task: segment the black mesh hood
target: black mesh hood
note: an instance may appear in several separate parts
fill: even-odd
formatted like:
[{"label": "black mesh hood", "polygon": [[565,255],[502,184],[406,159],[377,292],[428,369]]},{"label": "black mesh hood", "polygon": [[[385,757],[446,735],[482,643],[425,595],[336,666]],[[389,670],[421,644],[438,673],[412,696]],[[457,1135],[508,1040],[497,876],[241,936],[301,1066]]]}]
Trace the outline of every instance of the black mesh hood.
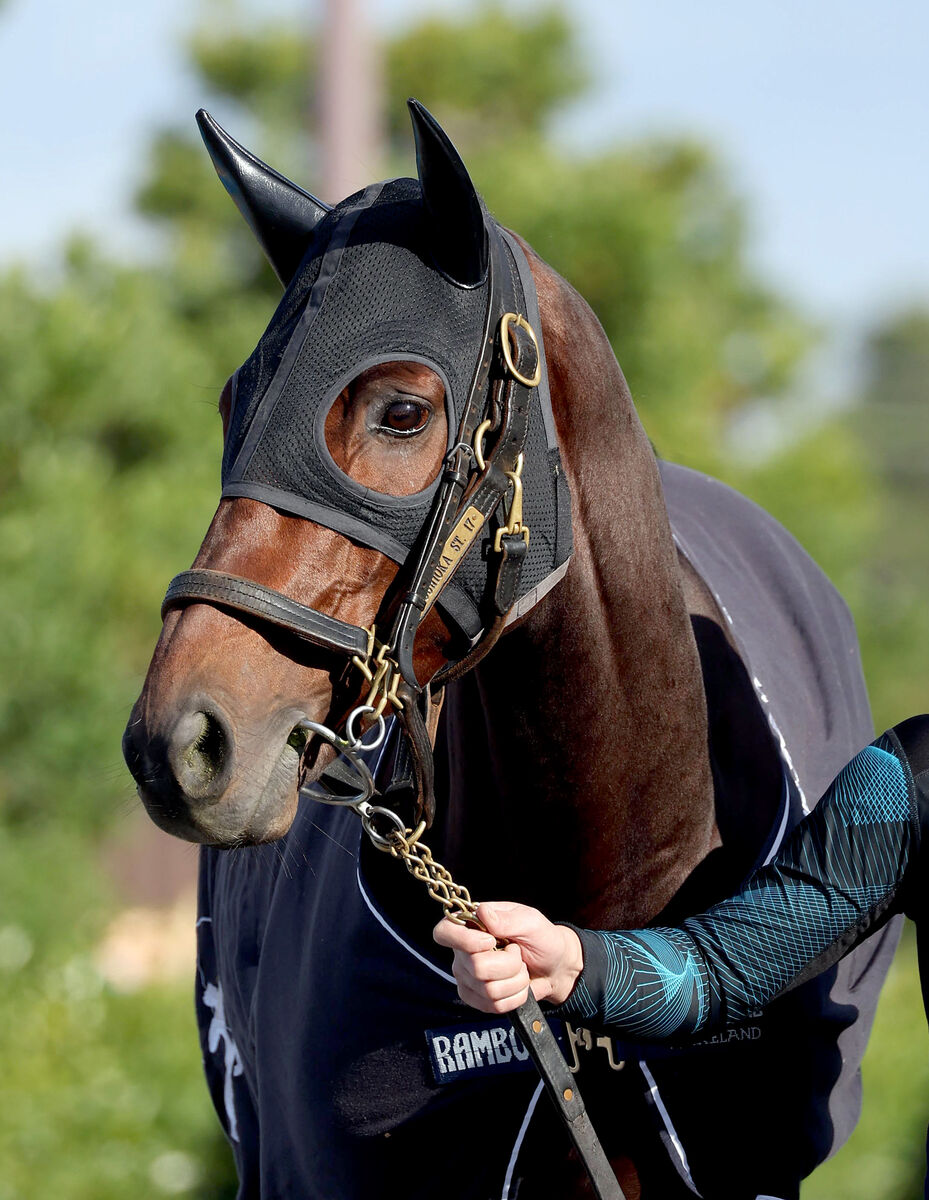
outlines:
[{"label": "black mesh hood", "polygon": [[[327,526],[402,563],[427,519],[438,481],[416,496],[398,497],[372,492],[346,476],[331,459],[324,437],[324,417],[341,389],[363,370],[379,362],[399,359],[421,361],[436,371],[445,384],[450,443],[454,439],[482,350],[489,295],[488,280],[468,289],[451,282],[434,266],[429,251],[419,182],[408,178],[374,185],[342,202],[319,223],[306,255],[253,354],[237,373],[222,471],[223,496],[249,496]],[[520,593],[531,590],[570,554],[570,517],[553,438],[539,405],[534,403],[526,449],[525,513],[532,535]],[[471,637],[481,628],[479,614],[486,577],[486,544],[478,541],[464,560],[441,605]],[[525,279],[532,292],[530,311],[536,299],[522,254],[509,237],[507,255],[517,295],[525,294]],[[487,218],[489,237],[504,236]]]}]

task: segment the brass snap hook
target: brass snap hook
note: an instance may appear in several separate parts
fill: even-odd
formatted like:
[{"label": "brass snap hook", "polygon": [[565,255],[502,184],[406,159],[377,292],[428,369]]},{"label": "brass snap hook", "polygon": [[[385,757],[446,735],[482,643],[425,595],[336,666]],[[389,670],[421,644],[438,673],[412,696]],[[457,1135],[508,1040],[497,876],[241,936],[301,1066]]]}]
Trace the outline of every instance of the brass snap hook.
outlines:
[{"label": "brass snap hook", "polygon": [[513,495],[509,508],[507,524],[496,531],[494,542],[494,551],[500,554],[503,536],[521,536],[528,548],[530,540],[530,531],[523,523],[523,489],[521,477],[524,456],[521,452],[518,457],[514,471],[505,472],[513,487]]},{"label": "brass snap hook", "polygon": [[486,461],[484,457],[484,438],[492,425],[492,419],[486,419],[480,423],[475,431],[473,438],[473,450],[474,456],[478,469],[483,472],[486,468]]}]

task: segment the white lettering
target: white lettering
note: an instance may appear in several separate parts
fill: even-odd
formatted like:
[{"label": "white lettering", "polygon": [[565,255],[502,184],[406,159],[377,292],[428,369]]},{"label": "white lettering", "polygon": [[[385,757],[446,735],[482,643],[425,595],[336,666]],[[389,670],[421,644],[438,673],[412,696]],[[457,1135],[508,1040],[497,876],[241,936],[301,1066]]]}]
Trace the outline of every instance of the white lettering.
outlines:
[{"label": "white lettering", "polygon": [[513,1056],[510,1048],[506,1045],[507,1035],[507,1030],[503,1027],[495,1027],[490,1030],[496,1061],[499,1064],[509,1062]]},{"label": "white lettering", "polygon": [[520,1061],[526,1061],[529,1057],[529,1053],[524,1047],[522,1043],[516,1034],[515,1028],[511,1027],[509,1033],[509,1038],[514,1056]]},{"label": "white lettering", "polygon": [[486,1056],[486,1062],[489,1066],[494,1060],[490,1029],[486,1029],[481,1032],[471,1030],[470,1039],[474,1057],[475,1065],[480,1067],[484,1065],[482,1054]]},{"label": "white lettering", "polygon": [[457,1067],[449,1052],[451,1048],[451,1042],[449,1038],[443,1035],[436,1035],[432,1040],[433,1052],[441,1074],[456,1071]]},{"label": "white lettering", "polygon": [[459,1070],[474,1067],[474,1057],[471,1048],[470,1040],[467,1033],[462,1032],[455,1035],[452,1045],[452,1049],[455,1056],[455,1060]]},{"label": "white lettering", "polygon": [[239,1141],[234,1099],[233,1078],[243,1074],[243,1066],[239,1052],[226,1023],[222,985],[206,984],[202,998],[204,1006],[212,1010],[213,1014],[207,1033],[207,1043],[210,1053],[215,1054],[222,1042],[224,1046],[224,1103],[230,1140]]}]

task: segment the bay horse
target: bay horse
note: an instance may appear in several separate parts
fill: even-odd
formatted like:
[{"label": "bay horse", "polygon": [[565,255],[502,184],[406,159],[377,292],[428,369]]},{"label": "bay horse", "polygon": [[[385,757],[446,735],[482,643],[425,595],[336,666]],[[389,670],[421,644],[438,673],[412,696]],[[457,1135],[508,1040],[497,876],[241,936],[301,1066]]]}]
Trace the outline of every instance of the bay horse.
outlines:
[{"label": "bay horse", "polygon": [[[440,914],[418,881],[370,842],[344,799],[368,772],[387,806],[475,896],[523,900],[557,919],[608,929],[676,918],[730,892],[778,843],[872,731],[852,621],[838,594],[793,539],[765,512],[712,478],[656,460],[606,336],[586,302],[524,243],[490,218],[450,140],[424,108],[411,100],[419,179],[378,183],[330,209],[247,152],[201,112],[201,130],[220,175],[285,286],[284,297],[254,353],[223,390],[223,497],[194,563],[168,589],[162,634],[124,737],[124,755],[152,820],[201,847],[197,1006],[208,1084],[237,1161],[241,1195],[349,1200],[383,1194],[474,1200],[589,1196],[589,1184],[511,1027],[465,1008],[429,931]],[[619,1043],[599,1030],[558,1030],[618,1179],[631,1199],[798,1197],[800,1180],[846,1138],[858,1114],[858,1067],[896,935],[889,929],[824,976],[804,984],[743,1026],[672,1049]],[[365,827],[389,841],[369,810]]]}]

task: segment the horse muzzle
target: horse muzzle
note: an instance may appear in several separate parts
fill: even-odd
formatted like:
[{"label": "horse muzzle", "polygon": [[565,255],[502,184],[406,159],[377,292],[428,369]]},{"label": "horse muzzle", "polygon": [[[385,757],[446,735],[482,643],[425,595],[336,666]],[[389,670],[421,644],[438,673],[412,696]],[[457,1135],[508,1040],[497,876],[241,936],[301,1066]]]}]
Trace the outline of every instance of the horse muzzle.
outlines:
[{"label": "horse muzzle", "polygon": [[[291,708],[276,714],[262,729],[238,730],[229,714],[213,699],[198,695],[164,716],[158,728],[149,729],[138,704],[124,732],[122,747],[126,763],[137,784],[139,796],[153,821],[166,832],[191,841],[225,846],[260,843],[278,839],[288,831],[296,811],[302,744],[291,735],[304,714]],[[327,746],[320,746],[313,773],[321,772],[332,755]]]}]

